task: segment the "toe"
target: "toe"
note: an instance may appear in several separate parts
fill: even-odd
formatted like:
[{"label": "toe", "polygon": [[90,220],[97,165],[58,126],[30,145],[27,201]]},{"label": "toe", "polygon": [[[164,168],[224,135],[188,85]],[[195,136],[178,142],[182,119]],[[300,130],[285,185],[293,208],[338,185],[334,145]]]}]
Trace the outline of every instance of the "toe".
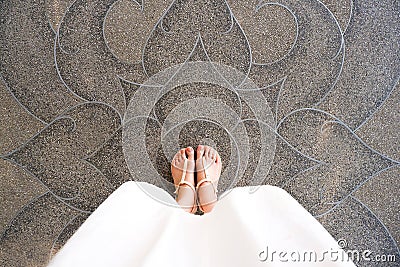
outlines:
[{"label": "toe", "polygon": [[204,146],[200,145],[197,147],[197,159],[200,159],[204,154]]},{"label": "toe", "polygon": [[182,156],[179,150],[175,155],[171,163],[171,170],[173,174],[181,169],[182,161],[183,161]]},{"label": "toe", "polygon": [[214,151],[214,148],[210,147],[209,154],[209,158],[212,159],[213,159],[215,149]]},{"label": "toe", "polygon": [[188,157],[188,158],[190,161],[194,160],[194,151],[192,147],[187,147],[186,149],[186,153]]},{"label": "toe", "polygon": [[215,157],[215,162],[219,167],[220,171],[222,168],[222,161],[219,154],[218,153],[217,151]]},{"label": "toe", "polygon": [[204,156],[207,158],[209,158],[210,154],[210,150],[211,150],[209,146],[204,146]]},{"label": "toe", "polygon": [[181,158],[182,160],[186,158],[186,150],[185,149],[181,149],[180,152]]},{"label": "toe", "polygon": [[210,158],[215,162],[216,160],[216,150],[214,149],[212,149]]},{"label": "toe", "polygon": [[175,154],[174,158],[172,160],[172,164],[170,165],[175,166],[176,166],[176,165],[178,162],[180,157],[180,153],[178,152],[179,153]]}]

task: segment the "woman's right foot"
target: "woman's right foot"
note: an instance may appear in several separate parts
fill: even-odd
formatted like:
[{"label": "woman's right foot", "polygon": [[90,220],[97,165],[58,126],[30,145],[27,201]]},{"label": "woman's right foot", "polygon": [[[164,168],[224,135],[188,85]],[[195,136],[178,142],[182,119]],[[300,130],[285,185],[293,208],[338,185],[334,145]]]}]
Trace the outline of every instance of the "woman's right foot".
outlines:
[{"label": "woman's right foot", "polygon": [[176,200],[179,205],[186,211],[193,214],[196,210],[196,195],[194,185],[194,173],[195,169],[194,150],[191,146],[178,151],[174,157],[171,163],[171,170],[175,185],[176,189]]},{"label": "woman's right foot", "polygon": [[[205,213],[210,212],[214,207],[217,201],[217,196],[216,192],[222,168],[222,164],[221,159],[219,155],[216,150],[209,146],[198,145],[196,153],[197,158],[196,160],[197,186],[198,205],[200,209]],[[213,182],[207,181],[201,182],[206,179],[209,179]]]}]

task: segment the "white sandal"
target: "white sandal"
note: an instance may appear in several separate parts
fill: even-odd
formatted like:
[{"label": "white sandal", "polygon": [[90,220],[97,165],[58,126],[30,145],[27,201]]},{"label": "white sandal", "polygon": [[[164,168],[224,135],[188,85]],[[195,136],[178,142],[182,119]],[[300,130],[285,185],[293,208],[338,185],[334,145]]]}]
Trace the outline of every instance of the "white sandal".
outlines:
[{"label": "white sandal", "polygon": [[198,190],[200,186],[201,185],[205,182],[210,182],[211,186],[212,185],[214,192],[215,196],[216,195],[218,201],[218,194],[217,196],[218,190],[214,183],[218,182],[218,179],[217,181],[213,181],[210,179],[205,167],[205,159],[206,158],[202,157],[203,169],[205,175],[205,179],[201,180],[198,184],[197,182],[196,188],[197,202],[198,200],[197,205],[202,212],[204,212],[205,211],[201,208],[201,204],[199,202]]},{"label": "white sandal", "polygon": [[184,165],[182,171],[183,171],[182,174],[181,181],[177,184],[179,185],[173,184],[175,185],[175,189],[174,193],[175,195],[175,199],[178,195],[179,189],[181,185],[187,185],[193,190],[194,196],[194,203],[192,208],[189,213],[193,213],[195,210],[197,202],[196,195],[196,190],[194,186],[185,180],[187,171],[188,159],[185,159],[184,161]]}]

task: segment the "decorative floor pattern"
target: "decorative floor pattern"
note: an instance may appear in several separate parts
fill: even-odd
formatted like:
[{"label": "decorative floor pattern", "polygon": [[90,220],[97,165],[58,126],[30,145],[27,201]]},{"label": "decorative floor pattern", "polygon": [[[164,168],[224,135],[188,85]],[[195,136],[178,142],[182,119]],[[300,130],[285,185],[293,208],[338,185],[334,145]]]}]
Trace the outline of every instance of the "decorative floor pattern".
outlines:
[{"label": "decorative floor pattern", "polygon": [[270,184],[284,188],[318,219],[335,238],[346,242],[346,250],[372,250],[372,257],[394,255],[398,262],[379,262],[360,260],[357,266],[397,266],[400,259],[400,190],[398,180],[400,176],[400,110],[400,1],[365,0],[279,0],[275,2],[232,0],[157,0],[151,1],[115,0],[1,0],[0,5],[0,215],[0,266],[45,266],[48,261],[101,202],[125,181],[133,180],[150,182],[172,193],[174,189],[168,164],[178,147],[202,143],[217,147],[225,164],[219,190],[222,198],[228,189],[238,186]]}]

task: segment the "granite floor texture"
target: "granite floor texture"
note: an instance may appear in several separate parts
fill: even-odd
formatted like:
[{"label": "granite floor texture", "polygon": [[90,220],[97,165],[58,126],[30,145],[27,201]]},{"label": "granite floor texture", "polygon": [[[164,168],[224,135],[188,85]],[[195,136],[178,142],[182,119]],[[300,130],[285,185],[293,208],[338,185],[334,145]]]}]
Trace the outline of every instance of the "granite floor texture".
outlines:
[{"label": "granite floor texture", "polygon": [[360,258],[356,266],[400,266],[400,135],[400,82],[400,0],[279,0],[272,2],[256,0],[152,0],[0,0],[0,266],[44,266],[94,210],[126,180],[150,182],[172,193],[174,189],[169,163],[177,149],[187,145],[210,144],[220,152],[224,165],[219,187],[220,198],[229,189],[240,186],[269,184],[282,187],[303,205],[347,250],[372,251],[371,262]]}]

